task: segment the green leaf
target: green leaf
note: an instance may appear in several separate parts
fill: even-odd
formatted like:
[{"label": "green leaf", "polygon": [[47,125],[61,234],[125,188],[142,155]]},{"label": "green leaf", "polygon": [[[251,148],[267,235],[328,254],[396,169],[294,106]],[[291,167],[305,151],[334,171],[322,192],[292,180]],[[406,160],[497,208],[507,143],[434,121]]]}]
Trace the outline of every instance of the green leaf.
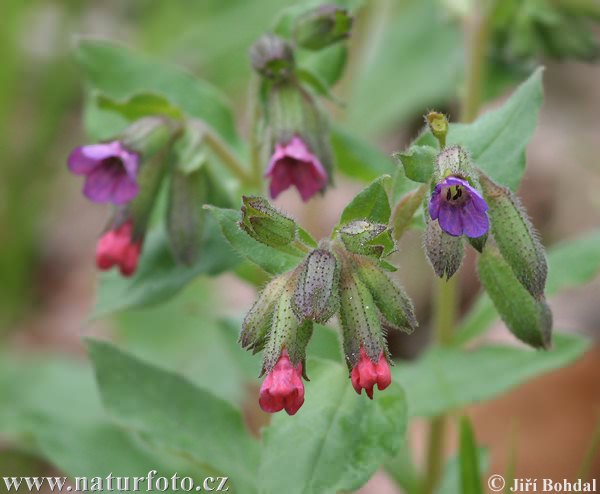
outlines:
[{"label": "green leaf", "polygon": [[391,213],[389,198],[389,190],[391,183],[391,178],[388,174],[377,179],[373,182],[357,195],[354,198],[346,207],[342,213],[339,226],[342,226],[356,220],[367,220],[374,223],[388,224]]},{"label": "green leaf", "polygon": [[183,118],[183,114],[179,108],[173,105],[164,97],[160,95],[151,93],[141,93],[124,100],[116,100],[108,97],[102,94],[97,95],[97,104],[100,109],[106,110],[117,113],[121,115],[128,120],[136,120],[144,116],[159,115],[164,115],[175,119],[179,119]]},{"label": "green leaf", "polygon": [[162,475],[173,474],[176,468],[180,475],[185,467],[192,471],[191,465],[174,465],[180,460],[159,455],[133,433],[114,424],[106,417],[98,398],[91,369],[78,362],[35,354],[26,356],[2,355],[0,359],[0,393],[3,397],[3,406],[0,411],[0,432],[3,438],[20,449],[26,450],[50,463],[66,475],[73,477],[87,477],[106,476],[110,473],[116,476],[146,476],[148,471],[155,469]]},{"label": "green leaf", "polygon": [[406,405],[401,388],[394,383],[383,392],[378,392],[372,402],[364,396],[357,395],[349,382],[347,367],[330,361],[310,360],[308,370],[311,380],[307,386],[305,403],[296,416],[292,418],[281,414],[274,416],[270,425],[264,430],[261,464],[258,477],[260,481],[260,493],[273,494],[284,492],[290,494],[334,494],[340,491],[352,491],[359,488],[380,466],[383,461],[397,453],[404,442],[406,419]]},{"label": "green leaf", "polygon": [[121,276],[115,271],[103,274],[100,279],[95,305],[91,317],[100,317],[126,309],[145,306],[168,300],[192,280],[202,274],[216,275],[239,264],[240,260],[220,234],[218,225],[211,218],[207,218],[207,222],[199,249],[200,253],[197,261],[192,267],[176,263],[164,227],[160,227],[150,232],[146,240],[138,268],[134,276],[129,279]]},{"label": "green leaf", "polygon": [[429,182],[433,173],[435,160],[438,152],[434,147],[428,146],[418,146],[411,146],[408,151],[395,154],[395,156],[400,162],[404,168],[406,177],[416,182],[425,183]]},{"label": "green leaf", "polygon": [[365,74],[361,77],[354,76],[352,92],[347,100],[352,102],[348,109],[349,128],[356,133],[372,135],[388,132],[395,125],[423,112],[425,108],[429,108],[446,103],[456,95],[464,69],[463,40],[459,23],[454,21],[439,4],[438,0],[406,0],[401,2],[392,2],[373,19],[377,24],[377,28],[360,47],[364,50],[363,63],[354,68],[355,74]]},{"label": "green leaf", "polygon": [[459,445],[460,471],[460,482],[461,488],[460,492],[463,494],[483,494],[483,490],[479,462],[479,456],[474,434],[472,427],[467,416],[460,417],[460,426],[459,433],[460,441]]},{"label": "green leaf", "polygon": [[[600,230],[595,230],[579,238],[571,241],[567,241],[552,247],[548,251],[548,277],[546,285],[546,296],[552,296],[563,290],[585,284],[592,280],[600,270]],[[486,294],[482,294],[459,327],[454,338],[453,343],[460,346],[483,333],[499,317],[490,299]]]},{"label": "green leaf", "polygon": [[109,412],[130,429],[138,432],[152,444],[160,445],[191,459],[195,464],[206,465],[224,475],[231,477],[234,485],[244,485],[245,492],[254,492],[258,452],[258,446],[245,429],[240,412],[228,403],[197,387],[180,376],[151,365],[123,352],[110,343],[88,340],[88,350],[95,369],[97,382],[104,405]]},{"label": "green leaf", "polygon": [[384,174],[394,174],[395,167],[391,159],[383,153],[339,127],[333,126],[331,136],[331,141],[336,167],[339,171],[351,178],[357,179],[366,182],[372,181]]},{"label": "green leaf", "polygon": [[238,255],[256,264],[270,274],[278,274],[289,270],[297,266],[302,260],[306,253],[298,249],[292,247],[288,247],[286,253],[281,249],[276,249],[261,243],[250,236],[239,227],[238,223],[241,218],[240,212],[235,210],[218,208],[211,206],[206,206],[220,224],[222,233]]},{"label": "green leaf", "polygon": [[552,350],[544,352],[499,345],[487,346],[470,351],[453,348],[435,348],[430,350],[417,362],[398,365],[392,369],[394,380],[402,384],[406,392],[410,417],[431,417],[474,403],[484,401],[501,394],[537,375],[562,367],[578,359],[589,346],[588,341],[577,336],[557,333]]},{"label": "green leaf", "polygon": [[470,152],[474,165],[482,169],[495,181],[515,191],[520,183],[526,164],[525,150],[536,128],[539,112],[543,101],[542,68],[538,68],[511,96],[501,107],[483,114],[475,122],[468,124],[451,124],[447,140],[449,145],[458,144],[463,146]]},{"label": "green leaf", "polygon": [[84,70],[92,87],[112,99],[123,100],[130,98],[139,93],[156,93],[163,96],[172,104],[179,108],[186,114],[203,120],[222,136],[229,144],[239,145],[232,113],[227,100],[218,89],[181,69],[162,64],[144,55],[135,53],[123,47],[103,41],[84,39],[79,42],[76,51],[77,60]]}]

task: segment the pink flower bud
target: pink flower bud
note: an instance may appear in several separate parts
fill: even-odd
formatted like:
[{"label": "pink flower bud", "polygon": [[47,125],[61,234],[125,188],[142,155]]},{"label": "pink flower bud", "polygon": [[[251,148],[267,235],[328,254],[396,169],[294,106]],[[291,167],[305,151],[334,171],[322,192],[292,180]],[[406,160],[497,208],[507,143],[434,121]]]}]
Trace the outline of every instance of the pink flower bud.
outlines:
[{"label": "pink flower bud", "polygon": [[377,363],[374,363],[367,355],[362,344],[360,350],[360,358],[358,364],[351,370],[351,378],[352,384],[357,393],[360,394],[363,388],[371,400],[373,397],[373,388],[376,383],[379,390],[383,390],[391,384],[391,374],[389,365],[382,352]]},{"label": "pink flower bud", "polygon": [[274,413],[285,409],[289,415],[294,415],[302,405],[304,401],[304,386],[302,380],[302,362],[293,367],[287,352],[284,348],[277,363],[265,379],[260,389],[259,404],[263,411],[270,413]]},{"label": "pink flower bud", "polygon": [[328,174],[321,162],[310,150],[301,138],[295,136],[286,144],[277,143],[273,154],[270,160],[265,176],[271,178],[270,189],[271,197],[276,198],[281,192],[294,185],[304,201],[308,201],[314,194],[325,189],[328,183]]},{"label": "pink flower bud", "polygon": [[138,260],[141,250],[141,241],[132,241],[133,226],[132,222],[128,221],[117,228],[110,230],[103,235],[97,243],[96,252],[96,263],[99,270],[108,270],[114,266],[118,266],[120,271],[123,276],[129,276],[133,275],[137,267]]}]

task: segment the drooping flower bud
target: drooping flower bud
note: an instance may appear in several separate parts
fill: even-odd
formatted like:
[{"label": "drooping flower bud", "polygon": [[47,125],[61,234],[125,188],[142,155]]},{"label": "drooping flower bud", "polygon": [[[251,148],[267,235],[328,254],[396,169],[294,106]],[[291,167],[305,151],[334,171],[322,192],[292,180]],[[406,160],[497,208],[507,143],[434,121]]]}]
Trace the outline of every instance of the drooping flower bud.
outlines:
[{"label": "drooping flower bud", "polygon": [[501,253],[513,270],[516,276],[526,289],[535,297],[543,297],[548,268],[544,250],[539,240],[536,232],[519,200],[511,190],[497,184],[484,174],[480,172],[480,179],[484,194],[489,206],[493,237]]},{"label": "drooping flower bud", "polygon": [[442,230],[438,222],[430,219],[426,216],[426,225],[423,240],[423,245],[428,258],[436,275],[441,278],[445,277],[449,279],[457,272],[461,265],[464,254],[464,249],[463,238],[449,235]]},{"label": "drooping flower bud", "polygon": [[123,223],[115,226],[103,234],[97,243],[96,252],[96,263],[99,270],[108,270],[115,266],[118,267],[122,275],[128,277],[133,275],[136,270],[141,250],[142,240],[134,238],[134,229],[131,221],[127,221]]},{"label": "drooping flower bud", "polygon": [[270,194],[274,198],[291,186],[295,186],[305,202],[318,192],[323,192],[331,180],[331,171],[332,157],[330,148],[328,123],[311,95],[294,82],[285,82],[271,86],[269,91],[266,117],[269,133],[269,162],[264,176],[271,179]]},{"label": "drooping flower bud", "polygon": [[68,159],[68,167],[72,173],[86,176],[83,191],[84,195],[93,202],[104,203],[109,202],[118,205],[126,204],[134,199],[140,191],[139,174],[146,161],[150,159],[157,153],[166,148],[171,141],[176,131],[175,125],[167,119],[159,117],[146,117],[137,121],[130,126],[116,139],[109,142],[78,147],[71,152]]},{"label": "drooping flower bud", "polygon": [[446,142],[446,138],[449,128],[449,123],[447,118],[444,114],[434,111],[430,111],[425,117],[426,122],[433,136],[438,140],[440,149],[444,150]]},{"label": "drooping flower bud", "polygon": [[256,196],[243,196],[242,214],[242,218],[239,224],[242,229],[256,240],[267,245],[275,247],[288,245],[293,242],[296,238],[298,227],[294,220],[286,216],[273,207],[266,199]]},{"label": "drooping flower bud", "polygon": [[294,38],[298,46],[311,50],[320,50],[340,41],[348,38],[352,29],[353,19],[348,10],[336,5],[322,5],[310,11],[298,18],[294,31]]},{"label": "drooping flower bud", "polygon": [[301,362],[293,365],[290,360],[286,350],[283,349],[277,362],[273,368],[267,375],[260,388],[259,403],[263,411],[270,413],[275,413],[285,409],[290,416],[294,415],[300,408],[304,401],[304,387],[302,379],[303,369],[303,365]]},{"label": "drooping flower bud", "polygon": [[289,274],[279,276],[270,281],[261,292],[257,300],[244,319],[240,336],[239,341],[242,347],[246,349],[251,349],[254,354],[263,349],[272,326],[274,311],[279,301],[283,289],[289,278]]},{"label": "drooping flower bud", "polygon": [[349,260],[340,252],[342,267],[340,279],[340,321],[343,331],[343,343],[345,358],[350,370],[358,364],[360,356],[360,348],[363,347],[368,357],[374,362],[378,361],[382,352],[388,352],[376,304],[370,291],[358,276]]},{"label": "drooping flower bud", "polygon": [[418,325],[414,312],[413,304],[402,287],[391,279],[389,274],[385,272],[376,264],[370,260],[354,255],[353,260],[354,268],[362,282],[366,285],[371,294],[376,305],[380,312],[383,326],[387,330],[393,329],[402,331],[411,334]]},{"label": "drooping flower bud", "polygon": [[356,393],[361,394],[363,388],[369,398],[373,400],[373,389],[376,384],[380,391],[386,389],[391,383],[391,374],[389,365],[382,351],[377,361],[373,361],[366,353],[364,348],[361,345],[359,361],[351,370],[351,381]]},{"label": "drooping flower bud", "polygon": [[293,299],[293,307],[299,320],[304,319],[320,323],[325,323],[337,312],[339,305],[338,283],[339,279],[339,268],[337,259],[331,251],[320,248],[312,251],[299,268],[298,280]]},{"label": "drooping flower bud", "polygon": [[390,230],[388,230],[387,225],[374,223],[363,220],[357,220],[344,225],[339,231],[339,236],[349,252],[369,256],[375,258],[379,258],[392,252],[395,246]]},{"label": "drooping flower bud", "polygon": [[267,79],[276,81],[290,78],[293,73],[295,64],[293,50],[290,44],[280,37],[273,34],[265,34],[257,40],[250,50],[250,56],[253,69]]},{"label": "drooping flower bud", "polygon": [[513,334],[522,341],[536,348],[550,349],[553,320],[552,322],[552,313],[543,296],[534,297],[517,278],[513,269],[506,260],[495,247],[488,244],[479,258],[478,263],[478,273],[481,281],[502,319]]}]

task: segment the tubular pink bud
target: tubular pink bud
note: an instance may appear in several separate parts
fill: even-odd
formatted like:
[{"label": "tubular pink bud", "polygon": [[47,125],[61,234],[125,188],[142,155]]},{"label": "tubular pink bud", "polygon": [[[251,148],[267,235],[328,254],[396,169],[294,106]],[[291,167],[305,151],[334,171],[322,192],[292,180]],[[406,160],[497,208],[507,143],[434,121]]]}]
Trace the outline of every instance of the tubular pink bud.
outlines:
[{"label": "tubular pink bud", "polygon": [[382,351],[377,363],[374,363],[367,355],[362,344],[360,350],[360,358],[358,364],[351,370],[351,381],[354,388],[359,395],[364,388],[370,399],[373,399],[373,388],[376,383],[379,390],[383,390],[391,384],[391,374],[389,365]]},{"label": "tubular pink bud", "polygon": [[137,267],[138,260],[141,250],[141,242],[132,240],[133,225],[131,221],[127,221],[115,229],[110,230],[103,235],[97,243],[96,252],[96,264],[99,270],[109,270],[114,266],[118,266],[120,271],[123,276],[129,276],[133,275]]},{"label": "tubular pink bud", "polygon": [[284,349],[275,367],[269,372],[262,385],[260,390],[259,401],[260,406],[265,412],[272,413],[278,412],[284,409],[290,416],[295,414],[303,404],[304,400],[304,386],[302,380],[302,363],[299,363],[294,367],[290,360],[287,351]]}]

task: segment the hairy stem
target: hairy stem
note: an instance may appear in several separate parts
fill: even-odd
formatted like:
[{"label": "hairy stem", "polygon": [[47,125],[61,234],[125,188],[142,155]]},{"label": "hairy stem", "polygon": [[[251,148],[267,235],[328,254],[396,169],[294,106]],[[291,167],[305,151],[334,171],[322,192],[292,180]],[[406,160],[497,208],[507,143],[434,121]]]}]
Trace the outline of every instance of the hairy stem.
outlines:
[{"label": "hairy stem", "polygon": [[189,125],[195,129],[203,135],[204,141],[227,168],[238,178],[243,185],[250,186],[254,185],[253,177],[238,157],[222,139],[216,133],[200,120],[194,119],[188,120]]},{"label": "hairy stem", "polygon": [[[481,103],[481,97],[486,73],[485,66],[485,57],[488,46],[489,30],[489,16],[482,15],[476,11],[466,22],[466,40],[467,44],[466,81],[460,108],[460,120],[464,123],[472,122],[476,117]],[[448,345],[451,341],[457,318],[458,286],[456,276],[447,281],[442,280],[438,281],[435,307],[436,343],[443,346]],[[442,474],[444,462],[444,453],[446,438],[446,431],[448,419],[447,415],[441,415],[430,420],[425,476],[424,474],[422,494],[432,494],[439,484]]]}]

